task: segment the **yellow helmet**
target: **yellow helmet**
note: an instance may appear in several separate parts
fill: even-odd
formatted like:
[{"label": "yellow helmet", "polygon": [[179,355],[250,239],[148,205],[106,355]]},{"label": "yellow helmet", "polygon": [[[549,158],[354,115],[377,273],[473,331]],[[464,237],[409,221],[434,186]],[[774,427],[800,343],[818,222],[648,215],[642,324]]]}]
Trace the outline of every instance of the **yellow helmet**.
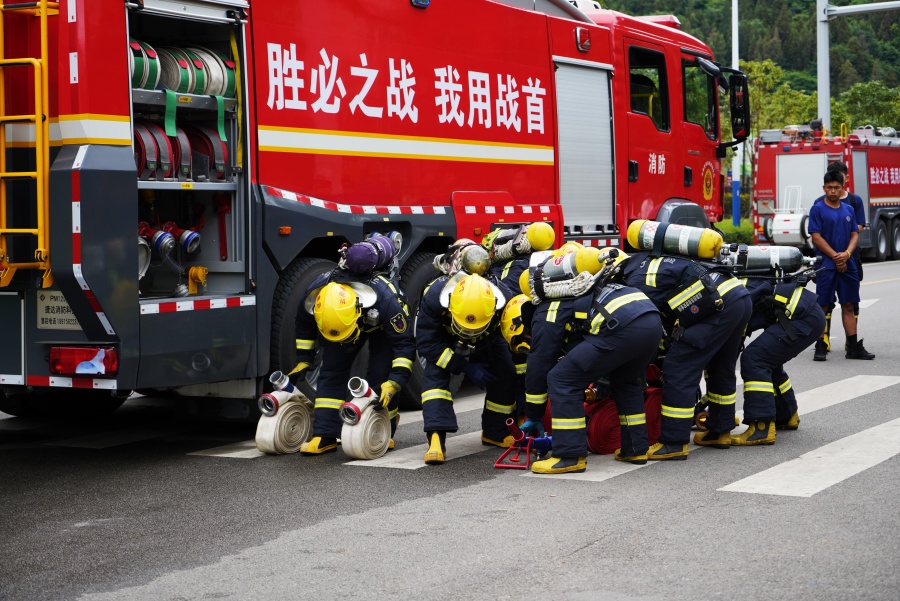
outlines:
[{"label": "yellow helmet", "polygon": [[358,320],[361,315],[361,304],[355,291],[348,285],[331,282],[321,288],[316,298],[313,313],[319,331],[326,340],[334,342],[353,342],[358,338],[360,331],[358,324]]},{"label": "yellow helmet", "polygon": [[518,280],[519,286],[521,293],[530,297],[531,296],[530,275],[530,269],[525,269],[520,275]]},{"label": "yellow helmet", "polygon": [[552,226],[548,223],[544,222],[536,222],[529,225],[526,231],[526,236],[533,251],[542,251],[552,248],[555,242],[555,233]]},{"label": "yellow helmet", "polygon": [[451,316],[451,327],[454,333],[464,338],[473,338],[484,332],[489,326],[496,310],[497,302],[494,289],[487,280],[478,275],[472,274],[463,277],[455,286],[449,297],[449,309]]},{"label": "yellow helmet", "polygon": [[555,257],[571,253],[584,248],[582,244],[574,241],[570,241],[563,244],[560,248],[553,251],[553,256]]},{"label": "yellow helmet", "polygon": [[530,332],[526,333],[526,320],[523,316],[523,309],[530,305],[531,301],[530,297],[521,293],[508,302],[502,313],[500,324],[501,332],[511,351],[515,353],[527,353],[530,349]]}]

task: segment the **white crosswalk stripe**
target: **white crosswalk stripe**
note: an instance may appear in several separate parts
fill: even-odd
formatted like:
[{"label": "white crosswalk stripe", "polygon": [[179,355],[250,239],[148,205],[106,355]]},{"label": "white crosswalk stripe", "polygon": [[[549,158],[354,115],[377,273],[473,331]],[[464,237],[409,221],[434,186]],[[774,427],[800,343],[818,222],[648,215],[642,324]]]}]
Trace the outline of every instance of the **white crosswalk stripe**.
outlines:
[{"label": "white crosswalk stripe", "polygon": [[810,497],[900,453],[900,419],[896,419],[828,444],[802,455],[798,458],[773,467],[718,489],[722,491],[801,497]]},{"label": "white crosswalk stripe", "polygon": [[[357,460],[348,462],[344,465],[391,468],[413,470],[428,467],[424,462],[423,457],[428,448],[428,444],[423,444],[392,451],[380,458],[372,460]],[[481,431],[446,437],[447,461],[493,449],[499,451],[496,447],[484,446],[481,441]]]},{"label": "white crosswalk stripe", "polygon": [[188,455],[197,456],[204,456],[224,458],[230,458],[253,459],[266,456],[266,454],[259,451],[254,440],[250,440],[199,451],[188,453]]}]

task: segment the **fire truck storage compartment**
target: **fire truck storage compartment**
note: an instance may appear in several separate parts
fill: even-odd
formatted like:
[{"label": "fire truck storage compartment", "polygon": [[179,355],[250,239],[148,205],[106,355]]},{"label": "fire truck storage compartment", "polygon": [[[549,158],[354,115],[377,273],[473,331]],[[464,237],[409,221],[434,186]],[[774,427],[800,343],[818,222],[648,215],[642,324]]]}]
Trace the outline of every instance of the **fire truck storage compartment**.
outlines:
[{"label": "fire truck storage compartment", "polygon": [[614,202],[613,146],[609,71],[592,65],[570,64],[557,60],[556,67],[560,195],[567,226],[576,226],[583,232],[610,230],[615,223]]},{"label": "fire truck storage compartment", "polygon": [[[243,31],[232,18],[248,3],[235,0],[193,0],[174,2],[167,0],[144,0],[142,9],[128,11],[135,160],[138,174],[139,206],[136,227],[152,249],[151,264],[140,281],[141,299],[184,297],[199,298],[205,295],[247,293],[249,283],[247,238],[249,213],[239,155],[244,152],[238,104],[242,60],[233,54],[233,47],[243,51]],[[159,245],[161,231],[171,233],[175,241]]]}]

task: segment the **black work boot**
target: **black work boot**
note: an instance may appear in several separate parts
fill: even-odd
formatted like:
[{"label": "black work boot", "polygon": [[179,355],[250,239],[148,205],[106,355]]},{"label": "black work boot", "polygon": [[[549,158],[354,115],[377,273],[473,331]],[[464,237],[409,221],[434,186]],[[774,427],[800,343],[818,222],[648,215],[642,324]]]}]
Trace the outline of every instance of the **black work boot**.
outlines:
[{"label": "black work boot", "polygon": [[875,358],[875,355],[867,351],[864,347],[861,339],[857,341],[855,336],[848,337],[848,348],[845,357],[848,359],[852,359],[871,360]]},{"label": "black work boot", "polygon": [[827,361],[827,356],[828,350],[827,343],[821,339],[816,342],[815,346],[814,361]]}]

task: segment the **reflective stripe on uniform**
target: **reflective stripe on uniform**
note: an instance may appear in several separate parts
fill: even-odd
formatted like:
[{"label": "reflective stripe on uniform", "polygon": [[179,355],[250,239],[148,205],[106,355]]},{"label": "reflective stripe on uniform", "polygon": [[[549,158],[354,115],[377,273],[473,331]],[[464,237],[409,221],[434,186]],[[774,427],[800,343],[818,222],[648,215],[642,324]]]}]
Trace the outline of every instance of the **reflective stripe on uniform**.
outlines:
[{"label": "reflective stripe on uniform", "polygon": [[501,273],[500,279],[502,280],[506,278],[507,277],[512,266],[514,261],[509,261],[504,268]]},{"label": "reflective stripe on uniform", "polygon": [[398,294],[397,290],[393,283],[388,279],[383,276],[378,276],[378,279],[382,280],[389,288],[394,294]]},{"label": "reflective stripe on uniform", "polygon": [[492,401],[486,400],[485,403],[485,409],[493,412],[507,415],[512,414],[515,409],[515,404],[507,405],[501,405]]},{"label": "reflective stripe on uniform", "polygon": [[527,369],[527,363],[521,363],[519,364],[515,364],[516,374],[519,375],[525,374]]},{"label": "reflective stripe on uniform", "polygon": [[330,398],[323,397],[315,399],[314,409],[339,409],[343,403],[343,399]]},{"label": "reflective stripe on uniform", "polygon": [[676,296],[668,300],[668,304],[673,310],[693,296],[700,293],[705,288],[702,282],[698,280],[683,292]]},{"label": "reflective stripe on uniform", "polygon": [[437,361],[436,365],[441,368],[446,368],[455,353],[449,348],[445,348]]},{"label": "reflective stripe on uniform", "polygon": [[530,394],[526,393],[526,403],[541,404],[546,403],[548,399],[548,393],[538,394]]},{"label": "reflective stripe on uniform", "polygon": [[556,320],[558,307],[560,306],[560,301],[553,301],[550,305],[546,314],[546,322],[555,322]]},{"label": "reflective stripe on uniform", "polygon": [[296,339],[296,350],[312,350],[315,346],[315,340]]},{"label": "reflective stripe on uniform", "polygon": [[786,380],[786,381],[779,385],[779,393],[784,394],[793,388],[790,379]]},{"label": "reflective stripe on uniform", "polygon": [[621,426],[633,426],[646,424],[646,413],[639,413],[641,414],[625,415],[619,414],[619,422]]},{"label": "reflective stripe on uniform", "polygon": [[728,292],[737,287],[741,285],[741,282],[735,278],[732,277],[727,279],[717,287],[717,290],[720,296],[720,297],[724,297]]},{"label": "reflective stripe on uniform", "polygon": [[678,419],[694,419],[694,408],[692,407],[685,408],[662,405],[661,407],[662,415],[666,417]]},{"label": "reflective stripe on uniform", "polygon": [[785,312],[789,319],[791,318],[796,310],[798,304],[799,304],[802,294],[803,288],[799,286],[793,291],[791,298],[786,307]]},{"label": "reflective stripe on uniform", "polygon": [[586,428],[586,421],[585,417],[568,419],[564,418],[558,418],[552,417],[552,430],[569,430],[582,429]]},{"label": "reflective stripe on uniform", "polygon": [[[648,299],[642,292],[634,292],[618,297],[604,305],[605,310],[611,315],[620,308],[629,303]],[[593,319],[591,323],[591,334],[597,334],[605,319],[602,313],[598,313]]]},{"label": "reflective stripe on uniform", "polygon": [[729,395],[721,395],[711,392],[707,392],[705,396],[708,401],[715,404],[722,405],[731,405],[736,403],[736,392]]},{"label": "reflective stripe on uniform", "polygon": [[412,360],[407,358],[399,357],[393,360],[391,365],[392,369],[395,368],[405,368],[411,371],[412,369]]},{"label": "reflective stripe on uniform", "polygon": [[774,394],[774,387],[772,382],[758,381],[745,381],[743,387],[744,393],[751,392],[757,392]]},{"label": "reflective stripe on uniform", "polygon": [[656,279],[658,271],[663,259],[661,256],[652,260],[649,265],[646,275],[646,285],[652,287],[656,288]]},{"label": "reflective stripe on uniform", "polygon": [[452,402],[452,395],[450,391],[445,389],[430,389],[422,392],[422,403],[432,400],[440,399],[445,400]]}]

